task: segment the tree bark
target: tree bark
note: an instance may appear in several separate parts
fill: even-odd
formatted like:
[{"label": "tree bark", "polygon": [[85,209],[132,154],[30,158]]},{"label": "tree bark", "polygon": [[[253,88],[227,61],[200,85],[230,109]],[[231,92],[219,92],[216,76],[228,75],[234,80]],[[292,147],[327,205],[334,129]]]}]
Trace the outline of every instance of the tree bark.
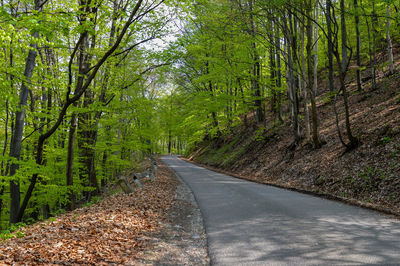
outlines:
[{"label": "tree bark", "polygon": [[354,0],[355,19],[356,39],[356,62],[357,66],[356,75],[357,87],[358,91],[362,91],[361,74],[361,60],[360,56],[361,50],[360,45],[361,47],[361,38],[359,24],[359,15],[358,4],[357,0]]},{"label": "tree bark", "polygon": [[277,100],[277,108],[278,118],[280,122],[283,122],[282,115],[282,110],[281,103],[282,95],[281,88],[282,84],[281,59],[281,50],[280,52],[281,45],[279,33],[279,27],[276,27],[275,40],[275,44],[276,50],[275,48],[276,58],[277,70],[276,72],[277,76],[276,83],[276,87],[278,91]]},{"label": "tree bark", "polygon": [[387,15],[388,17],[386,25],[386,34],[387,46],[388,58],[389,68],[389,72],[391,75],[394,74],[394,69],[395,71],[394,64],[393,53],[392,42],[390,32],[391,18],[390,20],[391,14],[391,10],[389,4],[387,7]]},{"label": "tree bark", "polygon": [[171,154],[172,142],[172,134],[170,129],[168,132],[168,154]]},{"label": "tree bark", "polygon": [[292,15],[289,11],[288,16],[288,21],[284,18],[285,40],[285,46],[287,57],[286,66],[287,84],[287,88],[289,97],[290,105],[290,109],[292,121],[292,129],[294,140],[293,145],[297,146],[300,140],[300,133],[298,121],[298,108],[297,89],[294,74],[294,67],[293,58],[295,58],[294,52],[295,48],[292,48],[293,42],[295,42],[295,38],[293,37],[294,33],[292,22]]},{"label": "tree bark", "polygon": [[[22,83],[19,96],[19,100],[18,109],[16,113],[15,120],[15,128],[12,135],[10,147],[10,156],[15,158],[18,161],[20,158],[22,142],[23,133],[24,129],[24,122],[29,91],[28,84],[30,83],[34,68],[37,55],[37,43],[32,43],[29,50],[28,55],[26,59],[24,75],[26,79],[26,83],[24,80]],[[20,209],[20,187],[19,180],[11,180],[10,183],[10,195],[11,199],[10,206],[10,224],[18,222],[18,213]],[[11,177],[15,175],[19,167],[19,163],[11,163],[9,175]],[[42,0],[35,0],[35,11],[41,11],[42,4]],[[38,32],[35,32],[31,35],[36,39],[40,36]]]},{"label": "tree bark", "polygon": [[371,18],[372,23],[371,23],[373,38],[373,44],[372,51],[373,55],[372,60],[372,89],[375,90],[376,88],[376,34],[377,36],[376,27],[377,17],[375,9],[375,0],[372,0],[372,8],[373,6],[372,15],[372,20]]},{"label": "tree bark", "polygon": [[256,36],[256,31],[254,22],[253,7],[253,0],[249,0],[250,24],[250,30],[252,41],[251,47],[253,60],[252,67],[252,86],[255,98],[254,102],[254,106],[256,110],[256,122],[264,122],[264,111],[263,113],[261,94],[259,80],[260,82],[261,69],[259,57],[257,49],[257,45],[255,40]]},{"label": "tree bark", "polygon": [[348,64],[350,59],[347,54],[347,51],[349,48],[347,44],[347,35],[344,11],[345,6],[344,5],[344,0],[341,0],[340,4],[341,8],[341,37],[342,45],[342,62],[340,62],[340,58],[339,53],[337,48],[336,51],[336,55],[338,66],[340,70],[339,78],[341,87],[340,91],[342,91],[344,103],[345,113],[345,122],[347,135],[350,142],[347,146],[347,148],[356,148],[359,144],[359,140],[355,137],[354,137],[351,129],[350,118],[347,89],[345,83],[345,79],[348,67]]},{"label": "tree bark", "polygon": [[[305,127],[305,137],[307,141],[310,140],[311,133],[310,124],[309,100],[309,90],[308,86],[312,85],[312,83],[310,83],[309,76],[310,74],[308,69],[309,65],[307,65],[307,75],[308,79],[306,83],[306,60],[304,52],[305,34],[304,25],[301,25],[301,51],[302,71],[301,69],[302,77],[302,81],[304,92],[304,107],[305,115],[304,113]],[[309,45],[310,37],[308,33],[308,23],[307,26],[307,62],[308,64],[310,53],[309,49],[311,46],[311,44],[309,48]],[[306,3],[308,7],[308,1],[306,1],[305,5]]]},{"label": "tree bark", "polygon": [[347,32],[345,18],[345,4],[344,0],[340,0],[340,5],[341,13],[340,11],[341,25],[341,39],[342,63],[341,67],[342,71],[347,68],[349,60],[348,55],[347,36]]},{"label": "tree bark", "polygon": [[334,81],[333,57],[333,52],[334,54],[333,48],[332,29],[332,25],[331,10],[332,4],[331,0],[326,0],[326,11],[325,16],[326,14],[327,31],[327,35],[328,55],[328,69],[329,69],[328,73],[329,89],[331,93],[335,90]]},{"label": "tree bark", "polygon": [[313,64],[313,78],[314,76],[313,85],[313,89],[315,97],[318,95],[318,77],[317,73],[318,67],[318,54],[319,34],[318,27],[319,11],[318,2],[316,1],[314,6],[315,10],[315,14],[314,32],[314,37],[315,43],[314,47]]},{"label": "tree bark", "polygon": [[69,200],[68,209],[72,211],[75,207],[75,195],[74,195],[72,187],[74,184],[73,180],[74,152],[76,133],[75,135],[77,123],[77,117],[75,113],[73,113],[70,120],[70,126],[68,140],[68,152],[67,156],[66,177],[66,184],[69,191],[68,198],[69,196]]},{"label": "tree bark", "polygon": [[289,78],[290,88],[289,97],[290,99],[292,110],[293,132],[294,136],[294,146],[297,146],[299,143],[301,138],[300,135],[300,128],[298,120],[299,118],[299,107],[298,103],[299,103],[297,90],[298,86],[298,82],[296,82],[295,71],[295,63],[297,59],[297,40],[296,36],[297,26],[296,19],[292,15],[291,10],[289,13],[289,30],[288,55]]},{"label": "tree bark", "polygon": [[308,81],[307,88],[310,95],[311,108],[312,128],[312,136],[314,147],[318,149],[321,145],[319,134],[319,130],[317,108],[315,98],[315,92],[313,89],[314,80],[313,77],[313,57],[312,53],[313,31],[312,27],[313,27],[312,21],[311,16],[312,18],[312,0],[307,0],[306,3],[308,16],[307,17],[307,43],[306,47],[307,53],[307,63]]}]

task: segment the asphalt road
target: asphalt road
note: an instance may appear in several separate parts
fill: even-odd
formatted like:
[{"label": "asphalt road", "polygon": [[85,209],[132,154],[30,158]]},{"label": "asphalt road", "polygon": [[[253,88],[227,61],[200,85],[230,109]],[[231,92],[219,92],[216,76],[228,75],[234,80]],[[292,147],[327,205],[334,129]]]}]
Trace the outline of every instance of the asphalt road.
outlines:
[{"label": "asphalt road", "polygon": [[208,248],[212,265],[364,265],[368,264],[379,265],[400,265],[400,222],[368,210],[303,194],[249,182],[211,171],[186,162],[175,157],[170,156],[162,158],[187,184],[192,190],[202,212],[208,239]]}]

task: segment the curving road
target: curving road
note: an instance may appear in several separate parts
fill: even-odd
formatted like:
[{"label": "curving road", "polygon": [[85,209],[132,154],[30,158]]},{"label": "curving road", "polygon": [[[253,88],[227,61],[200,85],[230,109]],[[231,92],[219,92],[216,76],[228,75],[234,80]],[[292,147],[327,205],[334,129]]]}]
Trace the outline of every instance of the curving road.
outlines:
[{"label": "curving road", "polygon": [[187,184],[192,190],[203,214],[208,240],[210,258],[213,265],[364,265],[368,264],[379,265],[400,265],[400,222],[371,211],[356,207],[303,194],[254,183],[238,179],[202,168],[184,161],[172,156],[166,156],[162,158]]}]

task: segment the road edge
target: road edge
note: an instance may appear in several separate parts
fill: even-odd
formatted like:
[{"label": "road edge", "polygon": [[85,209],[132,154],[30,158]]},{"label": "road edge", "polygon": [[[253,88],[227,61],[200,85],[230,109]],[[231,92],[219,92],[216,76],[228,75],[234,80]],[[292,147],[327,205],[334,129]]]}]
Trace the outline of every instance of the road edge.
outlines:
[{"label": "road edge", "polygon": [[[198,204],[198,200],[197,200],[196,196],[191,188],[183,179],[167,162],[162,159],[161,155],[159,158],[163,163],[165,165],[173,172],[175,176],[181,184],[181,185],[185,187],[188,192],[189,194],[190,192],[191,202],[190,202],[193,206],[193,207],[199,211],[201,220],[199,222],[202,226],[202,230],[205,236],[206,252],[206,253],[208,260],[208,265],[212,265],[211,261],[211,257],[209,247],[208,233],[204,221],[204,215],[201,209]],[[177,156],[177,159],[181,159],[181,158]]]},{"label": "road edge", "polygon": [[343,203],[350,205],[359,207],[370,210],[389,217],[395,219],[400,220],[400,213],[381,206],[376,205],[371,203],[367,203],[363,202],[353,199],[346,198],[333,195],[327,193],[317,192],[283,184],[276,183],[272,182],[263,182],[255,180],[224,170],[215,167],[209,166],[181,156],[178,158],[190,163],[207,169],[239,179],[248,181],[259,184],[275,187],[287,190],[293,191],[326,199]]}]

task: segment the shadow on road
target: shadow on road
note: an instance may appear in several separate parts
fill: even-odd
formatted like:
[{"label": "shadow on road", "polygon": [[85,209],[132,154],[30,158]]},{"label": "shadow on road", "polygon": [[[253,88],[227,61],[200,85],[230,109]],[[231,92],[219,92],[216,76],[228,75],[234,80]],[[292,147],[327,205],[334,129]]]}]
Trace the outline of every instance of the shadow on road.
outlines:
[{"label": "shadow on road", "polygon": [[303,194],[258,184],[234,178],[196,166],[172,157],[163,158],[183,179],[193,190],[204,217],[209,243],[209,252],[213,264],[220,265],[328,265],[363,265],[367,264],[384,265],[400,265],[400,222],[383,216],[375,212],[360,208]]}]

